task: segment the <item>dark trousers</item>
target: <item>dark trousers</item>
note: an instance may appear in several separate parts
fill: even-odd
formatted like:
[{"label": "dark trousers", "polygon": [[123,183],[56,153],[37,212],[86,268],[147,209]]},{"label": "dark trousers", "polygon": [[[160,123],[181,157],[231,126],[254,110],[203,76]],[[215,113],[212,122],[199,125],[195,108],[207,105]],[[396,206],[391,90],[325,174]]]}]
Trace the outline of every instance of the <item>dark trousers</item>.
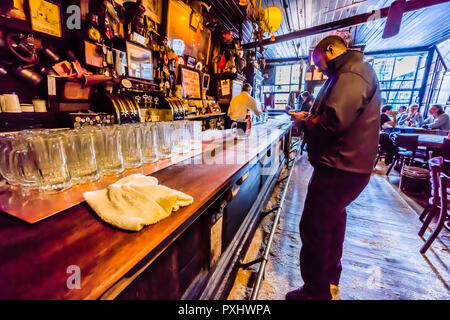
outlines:
[{"label": "dark trousers", "polygon": [[228,116],[225,116],[225,129],[231,129],[231,127],[234,121]]},{"label": "dark trousers", "polygon": [[338,284],[342,269],[341,260],[346,224],[346,208],[364,189],[370,180],[370,174],[359,174],[344,171],[325,166],[315,166],[314,171],[309,184],[303,212],[300,223],[300,235],[302,243],[300,254],[300,268],[302,277],[304,281],[304,289],[309,295],[325,298],[331,298],[330,289],[330,283]]},{"label": "dark trousers", "polygon": [[381,150],[385,152],[385,164],[388,165],[392,162],[396,151],[393,141],[390,138],[388,134],[384,133],[385,134],[381,133],[380,136],[379,142],[381,147]]}]

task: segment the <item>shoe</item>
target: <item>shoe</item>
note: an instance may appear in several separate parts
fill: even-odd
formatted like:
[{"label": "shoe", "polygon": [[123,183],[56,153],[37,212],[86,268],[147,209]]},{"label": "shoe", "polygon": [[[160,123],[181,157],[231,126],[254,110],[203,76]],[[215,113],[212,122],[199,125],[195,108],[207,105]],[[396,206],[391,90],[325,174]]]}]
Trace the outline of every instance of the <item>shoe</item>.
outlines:
[{"label": "shoe", "polygon": [[288,292],[285,297],[286,300],[332,300],[331,293],[327,295],[309,295],[303,287],[302,287],[295,290]]},{"label": "shoe", "polygon": [[330,285],[330,290],[332,297],[333,300],[339,300],[341,299],[339,291],[339,287],[335,285],[331,284]]}]

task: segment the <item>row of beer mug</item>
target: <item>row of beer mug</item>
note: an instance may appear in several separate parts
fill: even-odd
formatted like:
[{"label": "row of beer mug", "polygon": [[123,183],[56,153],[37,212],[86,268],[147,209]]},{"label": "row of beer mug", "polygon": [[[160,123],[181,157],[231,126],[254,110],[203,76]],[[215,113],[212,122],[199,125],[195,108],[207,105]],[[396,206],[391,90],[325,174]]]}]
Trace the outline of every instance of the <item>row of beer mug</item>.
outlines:
[{"label": "row of beer mug", "polygon": [[25,130],[18,133],[0,135],[0,173],[5,179],[8,184],[19,186],[25,189],[37,189],[41,192],[57,192],[65,190],[74,185],[96,181],[100,176],[118,174],[127,168],[138,168],[144,163],[150,163],[166,158],[170,158],[173,154],[187,153],[194,149],[202,149],[202,142],[201,121],[184,121],[127,124],[76,129],[43,129]]}]

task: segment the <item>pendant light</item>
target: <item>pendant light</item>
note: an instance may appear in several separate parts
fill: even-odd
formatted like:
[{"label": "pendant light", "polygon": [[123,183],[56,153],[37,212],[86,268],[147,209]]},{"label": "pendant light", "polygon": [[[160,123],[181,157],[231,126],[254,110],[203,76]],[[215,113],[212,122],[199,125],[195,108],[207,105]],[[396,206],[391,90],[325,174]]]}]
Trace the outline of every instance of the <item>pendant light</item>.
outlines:
[{"label": "pendant light", "polygon": [[268,26],[268,30],[265,31],[268,32],[273,33],[277,31],[281,24],[283,16],[282,13],[281,9],[277,7],[269,7],[265,9],[264,9],[266,20],[267,18]]}]

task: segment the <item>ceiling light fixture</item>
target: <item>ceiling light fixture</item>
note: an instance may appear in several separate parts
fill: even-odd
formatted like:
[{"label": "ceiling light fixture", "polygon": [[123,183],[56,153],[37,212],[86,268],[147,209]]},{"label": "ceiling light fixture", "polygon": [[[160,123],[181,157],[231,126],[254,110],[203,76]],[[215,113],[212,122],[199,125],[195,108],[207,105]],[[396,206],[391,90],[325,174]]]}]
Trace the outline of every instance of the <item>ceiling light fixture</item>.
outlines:
[{"label": "ceiling light fixture", "polygon": [[265,31],[268,32],[273,33],[277,31],[281,24],[283,16],[282,11],[277,7],[269,7],[265,9],[264,8],[265,14],[265,16],[267,20],[268,26],[268,30]]}]

